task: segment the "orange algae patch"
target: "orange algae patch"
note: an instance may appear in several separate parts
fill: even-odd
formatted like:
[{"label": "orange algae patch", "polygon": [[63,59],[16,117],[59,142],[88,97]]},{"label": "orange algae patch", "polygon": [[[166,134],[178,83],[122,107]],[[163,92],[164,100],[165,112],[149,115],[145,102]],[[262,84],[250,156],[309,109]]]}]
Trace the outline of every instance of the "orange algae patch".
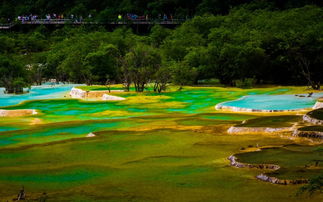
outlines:
[{"label": "orange algae patch", "polygon": [[32,120],[31,118],[29,125],[35,125],[42,124],[43,123],[42,119],[37,118],[33,118]]}]

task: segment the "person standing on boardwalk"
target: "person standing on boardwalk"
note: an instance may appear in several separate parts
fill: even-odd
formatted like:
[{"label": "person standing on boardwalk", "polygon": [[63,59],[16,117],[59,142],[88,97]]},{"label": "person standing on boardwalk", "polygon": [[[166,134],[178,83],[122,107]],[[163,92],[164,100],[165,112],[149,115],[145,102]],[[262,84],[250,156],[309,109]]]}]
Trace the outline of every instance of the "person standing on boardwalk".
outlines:
[{"label": "person standing on boardwalk", "polygon": [[164,21],[168,21],[166,20],[168,19],[166,14],[164,14],[163,19]]}]

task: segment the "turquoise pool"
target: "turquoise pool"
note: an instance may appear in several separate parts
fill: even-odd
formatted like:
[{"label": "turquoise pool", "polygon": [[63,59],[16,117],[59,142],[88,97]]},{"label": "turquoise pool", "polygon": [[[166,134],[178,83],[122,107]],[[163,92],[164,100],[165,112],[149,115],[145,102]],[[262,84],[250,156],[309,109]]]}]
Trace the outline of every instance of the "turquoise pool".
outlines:
[{"label": "turquoise pool", "polygon": [[244,109],[265,110],[295,110],[309,108],[313,107],[313,106],[318,98],[323,96],[323,93],[317,93],[310,97],[306,97],[307,95],[304,94],[305,97],[298,97],[300,96],[290,95],[255,95],[245,96],[239,99],[232,101],[224,102],[219,104],[218,107],[235,107]]},{"label": "turquoise pool", "polygon": [[65,94],[69,92],[74,86],[79,86],[79,84],[64,84],[60,85],[53,85],[55,86],[49,85],[35,86],[31,87],[30,92],[25,94],[18,95],[10,94],[4,94],[4,88],[0,88],[0,107],[15,105],[20,103],[24,101],[34,100],[43,99],[48,99],[63,98]]}]

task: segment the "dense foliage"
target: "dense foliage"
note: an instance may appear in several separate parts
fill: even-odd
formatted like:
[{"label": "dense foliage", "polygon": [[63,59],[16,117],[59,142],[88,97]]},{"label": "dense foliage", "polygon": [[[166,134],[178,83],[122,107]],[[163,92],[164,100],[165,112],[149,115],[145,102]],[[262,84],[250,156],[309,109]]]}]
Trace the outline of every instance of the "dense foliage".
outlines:
[{"label": "dense foliage", "polygon": [[[223,84],[241,87],[249,87],[256,84],[308,85],[318,90],[323,79],[323,11],[322,7],[310,6],[285,10],[259,9],[251,9],[253,4],[246,4],[237,8],[232,9],[228,15],[209,15],[197,16],[175,29],[171,30],[158,25],[154,26],[148,35],[136,35],[127,27],[119,28],[112,32],[107,32],[104,28],[96,27],[66,27],[49,32],[43,25],[28,33],[1,33],[0,53],[1,57],[0,68],[0,85],[5,86],[10,85],[10,92],[20,90],[12,90],[13,83],[19,86],[25,86],[32,83],[40,83],[43,79],[55,78],[59,81],[67,81],[91,84],[113,82],[124,83],[127,88],[131,82],[135,84],[137,91],[143,91],[147,83],[155,82],[156,91],[163,91],[168,82],[173,82],[180,85],[191,84],[197,84],[199,80],[217,78]],[[92,6],[85,5],[86,9]]]},{"label": "dense foliage", "polygon": [[260,8],[277,9],[283,9],[299,7],[311,4],[322,6],[323,2],[320,0],[243,0],[122,0],[118,1],[112,0],[108,0],[104,1],[100,0],[21,0],[2,0],[0,7],[0,18],[12,18],[21,15],[37,14],[43,16],[49,13],[63,14],[68,17],[71,14],[85,17],[90,14],[94,17],[101,19],[114,18],[119,14],[132,13],[136,13],[139,15],[145,15],[147,14],[153,17],[156,17],[160,14],[171,14],[178,18],[183,18],[187,16],[201,15],[206,13],[215,14],[227,14],[232,7],[247,3],[251,3],[249,7],[252,9]]}]

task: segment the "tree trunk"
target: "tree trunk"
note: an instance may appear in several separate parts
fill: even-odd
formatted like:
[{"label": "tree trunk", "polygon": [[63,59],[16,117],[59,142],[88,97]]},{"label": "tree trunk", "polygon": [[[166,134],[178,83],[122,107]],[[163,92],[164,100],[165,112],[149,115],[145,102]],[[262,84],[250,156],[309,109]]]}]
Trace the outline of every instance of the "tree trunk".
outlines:
[{"label": "tree trunk", "polygon": [[159,83],[157,82],[155,82],[154,87],[154,91],[155,93],[158,89]]},{"label": "tree trunk", "polygon": [[13,94],[14,92],[14,88],[12,87],[5,87],[5,92],[8,94]]},{"label": "tree trunk", "polygon": [[320,90],[320,82],[313,82],[312,84],[312,88],[315,90]]},{"label": "tree trunk", "polygon": [[23,93],[23,87],[19,86],[15,87],[15,91],[14,89],[15,92],[13,93],[19,94]]}]

